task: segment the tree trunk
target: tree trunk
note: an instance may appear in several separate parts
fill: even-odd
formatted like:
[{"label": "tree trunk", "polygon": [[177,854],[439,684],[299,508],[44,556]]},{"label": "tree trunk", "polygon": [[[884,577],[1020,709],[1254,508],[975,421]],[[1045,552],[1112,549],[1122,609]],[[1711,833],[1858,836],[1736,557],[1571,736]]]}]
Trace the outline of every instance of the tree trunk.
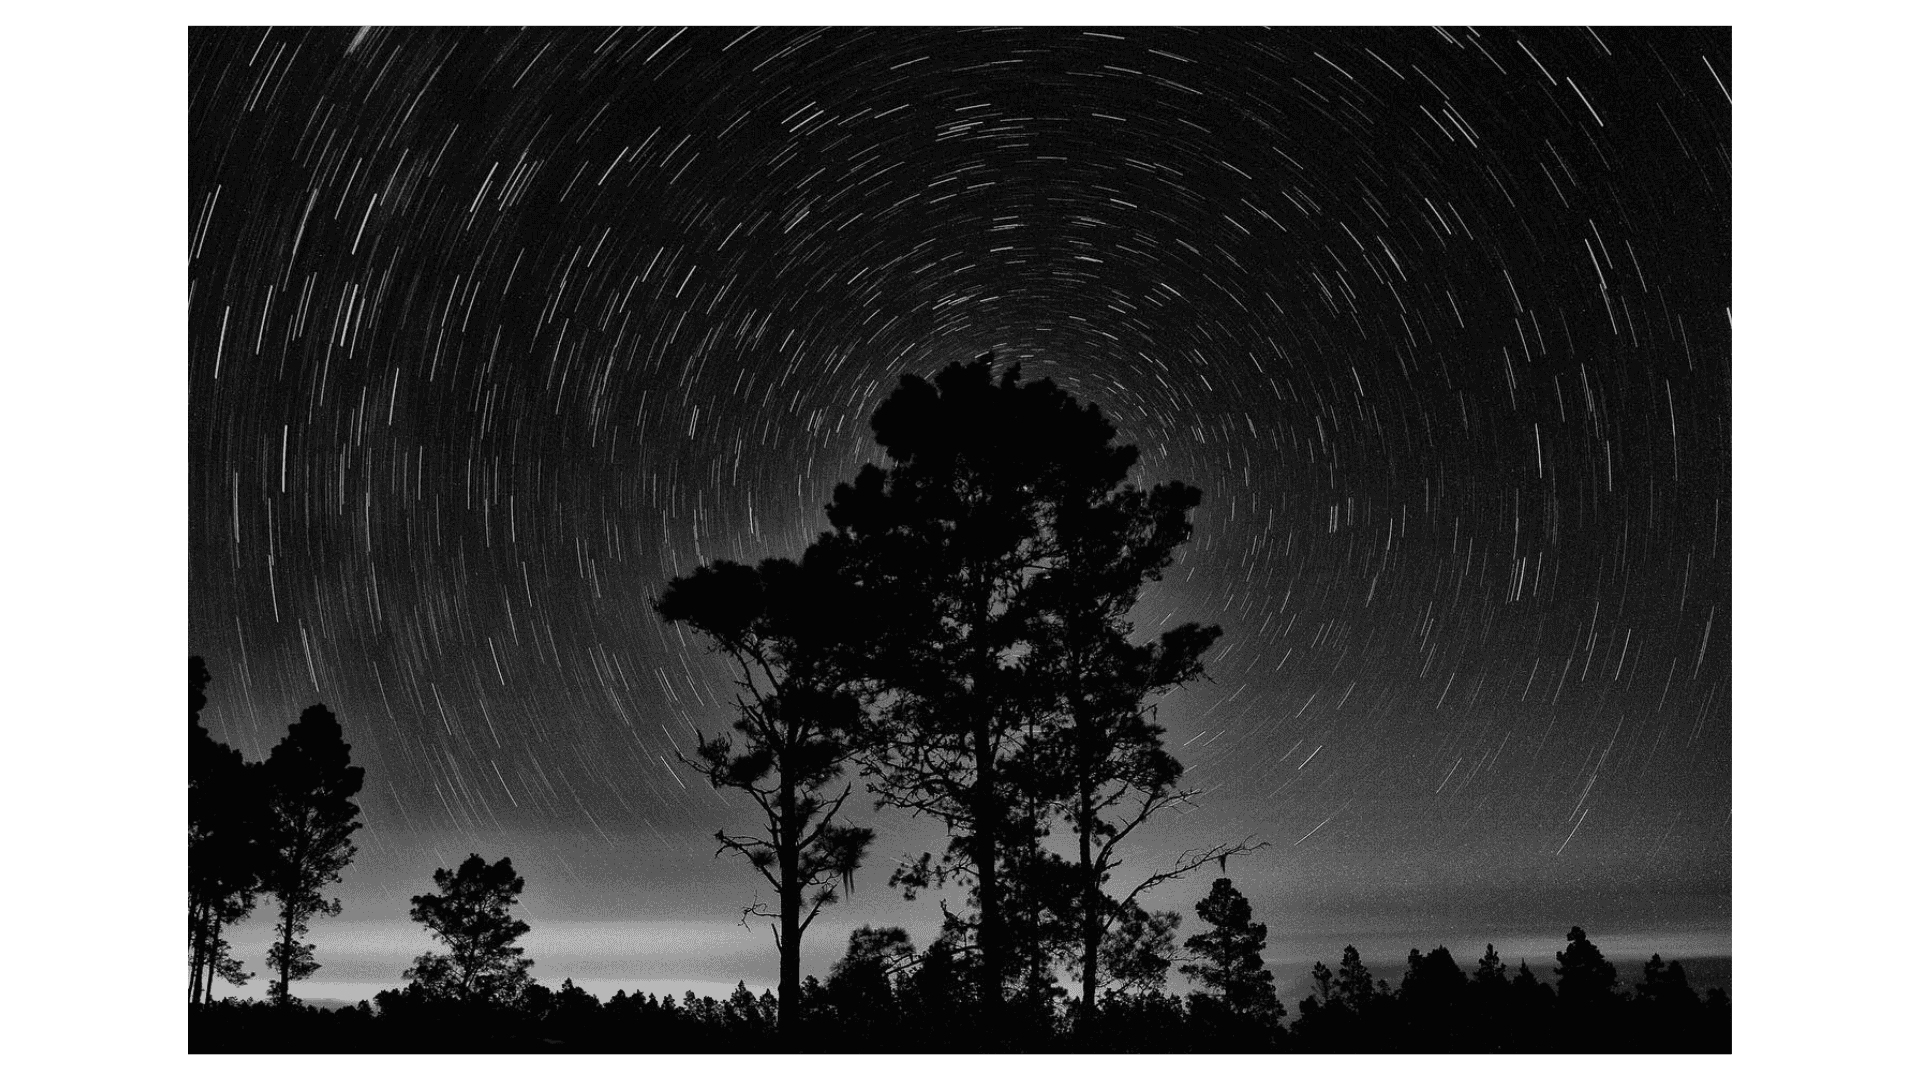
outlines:
[{"label": "tree trunk", "polygon": [[218,963],[221,953],[221,938],[222,924],[216,911],[210,910],[210,928],[206,953],[207,974],[204,983],[204,1003],[210,1005],[214,999],[214,983],[218,976]]},{"label": "tree trunk", "polygon": [[[1024,906],[1028,939],[1027,995],[1037,1004],[1041,999],[1040,993],[1046,960],[1042,939],[1040,902],[1036,893],[1030,893]],[[1040,863],[1040,846],[1037,833],[1039,812],[1030,799],[1027,828],[1033,831],[1027,842],[1026,861],[1026,873],[1031,881],[1038,874]]]},{"label": "tree trunk", "polygon": [[1004,943],[1001,924],[1000,886],[997,873],[996,838],[998,816],[994,788],[996,779],[991,741],[990,718],[982,717],[974,729],[976,777],[974,797],[974,836],[973,851],[981,911],[979,939],[981,963],[980,968],[981,1023],[989,1039],[996,1037],[1000,1029],[1004,964]]},{"label": "tree trunk", "polygon": [[284,1005],[290,1001],[290,971],[293,959],[292,952],[294,925],[292,901],[283,901],[282,928],[281,938],[282,944],[278,988],[278,1003]]},{"label": "tree trunk", "polygon": [[206,954],[205,947],[205,919],[201,912],[201,905],[191,904],[190,909],[191,943],[190,1004],[198,1003],[201,993],[202,978],[201,973]]},{"label": "tree trunk", "polygon": [[1101,896],[1099,876],[1093,853],[1095,770],[1096,747],[1092,743],[1092,721],[1084,714],[1085,690],[1081,682],[1078,649],[1072,651],[1075,675],[1071,689],[1074,703],[1072,715],[1075,728],[1074,757],[1077,802],[1075,808],[1074,823],[1079,843],[1079,856],[1082,891],[1082,997],[1080,1013],[1082,1037],[1090,1037],[1097,1012],[1098,950],[1102,933],[1100,905]]},{"label": "tree trunk", "polygon": [[1101,937],[1099,904],[1100,892],[1092,854],[1092,823],[1091,790],[1082,782],[1077,817],[1080,864],[1082,879],[1082,927],[1083,969],[1082,976],[1081,1029],[1083,1037],[1090,1035],[1096,1012],[1095,994],[1098,984],[1098,949]]},{"label": "tree trunk", "polygon": [[800,917],[803,884],[800,880],[799,857],[800,824],[797,820],[796,794],[788,765],[783,761],[781,769],[780,812],[780,834],[776,837],[780,870],[780,970],[778,990],[779,1005],[778,1028],[782,1040],[789,1051],[794,1050],[799,1024],[801,922]]}]

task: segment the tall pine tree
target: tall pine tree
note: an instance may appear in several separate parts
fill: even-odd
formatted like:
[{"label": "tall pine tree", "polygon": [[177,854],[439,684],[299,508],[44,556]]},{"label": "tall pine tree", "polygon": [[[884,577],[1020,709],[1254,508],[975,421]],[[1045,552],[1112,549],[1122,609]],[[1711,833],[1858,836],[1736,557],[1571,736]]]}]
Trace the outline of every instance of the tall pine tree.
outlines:
[{"label": "tall pine tree", "polygon": [[715,786],[745,791],[761,812],[759,833],[717,833],[720,847],[742,855],[774,888],[780,906],[774,914],[750,907],[749,914],[771,915],[780,964],[779,1021],[783,1037],[791,1041],[801,1006],[799,969],[802,937],[822,907],[836,901],[863,859],[873,831],[834,820],[852,789],[832,790],[856,748],[864,710],[848,660],[859,649],[860,625],[827,551],[815,547],[798,563],[772,558],[753,568],[723,560],[672,581],[655,607],[664,620],[690,625],[731,661],[737,674],[735,735],[700,736],[693,765]]},{"label": "tall pine tree", "polygon": [[264,885],[280,905],[276,938],[269,951],[268,962],[277,975],[269,996],[279,1004],[291,1003],[290,984],[319,970],[311,944],[301,940],[315,915],[338,915],[341,903],[324,895],[357,852],[349,837],[361,827],[359,806],[352,800],[363,784],[365,770],[351,764],[350,751],[335,715],[322,704],[308,707],[264,762],[267,844],[271,853]]},{"label": "tall pine tree", "polygon": [[839,484],[828,513],[836,532],[821,543],[838,546],[870,602],[871,617],[881,629],[866,672],[892,702],[871,759],[874,786],[885,802],[941,819],[952,838],[943,866],[970,880],[977,909],[978,983],[984,1029],[995,1032],[1012,959],[1001,876],[1008,832],[1021,817],[1021,796],[1008,771],[1046,705],[1019,657],[1032,640],[1031,611],[1021,596],[1059,555],[1048,521],[1049,501],[1070,490],[1110,488],[1123,480],[1133,457],[1110,442],[1114,431],[1094,409],[1083,408],[1049,380],[1022,383],[1016,366],[994,379],[990,355],[969,365],[951,364],[930,382],[908,375],[873,415],[874,436],[889,458],[887,468],[868,464],[851,484]]},{"label": "tall pine tree", "polygon": [[[1056,556],[1022,596],[1034,640],[1026,664],[1059,717],[1025,751],[1041,763],[1035,775],[1051,778],[1078,846],[1075,880],[1076,961],[1082,985],[1080,1023],[1090,1023],[1096,1006],[1102,940],[1130,905],[1149,888],[1253,847],[1245,840],[1187,853],[1116,900],[1103,889],[1121,863],[1118,845],[1147,820],[1194,795],[1176,786],[1183,767],[1163,747],[1164,730],[1154,720],[1147,699],[1202,676],[1201,656],[1221,634],[1220,627],[1185,623],[1146,643],[1134,644],[1130,614],[1147,582],[1158,580],[1192,531],[1189,514],[1200,501],[1199,490],[1178,482],[1157,485],[1149,491],[1118,483],[1109,472],[1088,470],[1051,476],[1046,522]],[[1130,469],[1138,451],[1127,445],[1117,449]]]},{"label": "tall pine tree", "polygon": [[1197,961],[1182,965],[1180,970],[1202,988],[1193,995],[1196,1006],[1221,1012],[1238,1019],[1272,1023],[1286,1012],[1276,997],[1273,974],[1267,969],[1262,955],[1268,930],[1264,923],[1252,922],[1250,904],[1228,878],[1215,879],[1208,895],[1195,905],[1198,917],[1212,928],[1188,938],[1184,945],[1194,953]]}]

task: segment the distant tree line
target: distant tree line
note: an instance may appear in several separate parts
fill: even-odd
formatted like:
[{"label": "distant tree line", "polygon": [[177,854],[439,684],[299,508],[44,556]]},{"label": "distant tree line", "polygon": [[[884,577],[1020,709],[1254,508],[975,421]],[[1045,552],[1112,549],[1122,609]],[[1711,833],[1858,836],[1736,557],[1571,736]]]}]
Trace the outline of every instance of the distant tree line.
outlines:
[{"label": "distant tree line", "polygon": [[[207,673],[194,660],[190,925],[193,1002],[208,1002],[214,975],[238,984],[247,977],[221,937],[264,894],[280,901],[270,1012],[231,1001],[195,1014],[201,1047],[266,1048],[327,1031],[364,1048],[476,1048],[888,1050],[1565,1049],[1590,1020],[1693,1033],[1715,1023],[1672,964],[1648,968],[1648,990],[1622,998],[1577,927],[1558,994],[1522,973],[1463,976],[1444,949],[1413,957],[1400,990],[1372,984],[1353,949],[1304,1002],[1291,1029],[1262,956],[1267,930],[1224,876],[1195,909],[1207,929],[1180,940],[1181,914],[1143,906],[1153,887],[1266,846],[1252,838],[1225,838],[1114,883],[1130,838],[1159,813],[1192,800],[1155,716],[1157,696],[1205,676],[1202,658],[1222,631],[1190,622],[1139,641],[1129,613],[1189,538],[1200,492],[1176,480],[1142,488],[1127,481],[1139,456],[1101,415],[1046,380],[1022,383],[1016,366],[995,377],[990,355],[925,380],[907,375],[873,415],[873,435],[888,459],[835,488],[826,531],[795,558],[711,562],[667,583],[653,604],[664,621],[696,631],[734,671],[732,730],[698,736],[687,762],[714,786],[746,792],[756,815],[714,836],[772,889],[775,903],[744,908],[772,922],[779,963],[777,994],[755,997],[742,986],[727,1002],[618,995],[604,1004],[568,983],[555,992],[533,981],[517,940],[529,928],[511,910],[525,884],[505,858],[437,870],[411,912],[445,950],[420,955],[372,1010],[324,1015],[297,1008],[288,986],[318,968],[302,938],[313,915],[339,912],[323,894],[352,856],[361,775],[324,706],[309,708],[266,762],[250,766],[198,725]],[[955,883],[966,897],[923,950],[901,928],[860,928],[824,983],[800,972],[801,940],[821,910],[849,892],[876,834],[848,818],[857,785],[875,802],[943,823],[947,847],[907,858],[888,881],[907,895]],[[1184,999],[1165,991],[1175,966],[1195,987]],[[1056,830],[1070,841],[1064,857],[1046,843]]]},{"label": "distant tree line", "polygon": [[[963,1053],[987,1051],[1160,1053],[1265,1052],[1340,1053],[1726,1053],[1731,1051],[1730,1005],[1723,991],[1695,992],[1680,965],[1653,957],[1630,988],[1578,926],[1553,968],[1554,985],[1540,980],[1524,963],[1511,976],[1491,943],[1472,973],[1463,972],[1444,947],[1412,953],[1398,988],[1373,978],[1356,949],[1347,946],[1336,971],[1316,963],[1310,992],[1290,1025],[1262,956],[1266,932],[1230,879],[1218,879],[1195,911],[1207,929],[1184,939],[1189,960],[1179,968],[1195,985],[1185,997],[1168,993],[1162,976],[1106,990],[1091,1021],[1057,1006],[1020,1013],[1017,1034],[988,1037],[972,1020],[978,961],[943,934],[921,950],[901,927],[857,928],[824,981],[808,975],[799,988],[806,1024],[783,1028],[778,998],[740,985],[726,998],[617,992],[605,1002],[566,979],[557,990],[522,978],[526,963],[509,943],[526,929],[499,903],[517,892],[509,871],[474,856],[456,872],[436,872],[437,895],[453,909],[415,901],[415,918],[432,927],[462,921],[465,937],[435,932],[452,952],[416,960],[414,982],[345,1010],[227,1000],[194,1012],[190,1043],[198,1051],[258,1052]],[[1155,953],[1172,964],[1171,935],[1158,934]]]}]

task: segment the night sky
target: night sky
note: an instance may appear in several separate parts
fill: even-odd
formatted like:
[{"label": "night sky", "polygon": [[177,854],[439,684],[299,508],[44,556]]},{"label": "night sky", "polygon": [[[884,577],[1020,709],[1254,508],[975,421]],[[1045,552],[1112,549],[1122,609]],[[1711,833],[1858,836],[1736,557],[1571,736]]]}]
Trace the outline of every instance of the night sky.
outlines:
[{"label": "night sky", "polygon": [[[1413,947],[1540,958],[1577,922],[1628,972],[1647,955],[1729,955],[1732,916],[1731,531],[1731,36],[1727,30],[736,29],[196,30],[188,34],[188,647],[211,667],[207,726],[256,761],[315,700],[336,711],[368,780],[342,918],[315,923],[320,973],[296,993],[368,997],[431,943],[405,910],[435,868],[505,854],[525,876],[535,977],[592,987],[770,985],[772,937],[738,926],[739,910],[768,892],[739,860],[713,857],[712,832],[748,820],[745,799],[713,793],[675,754],[731,722],[727,669],[650,610],[664,582],[712,559],[796,555],[820,531],[833,485],[878,456],[867,421],[898,380],[988,352],[1099,406],[1141,454],[1140,481],[1187,480],[1204,491],[1192,541],[1134,614],[1142,633],[1192,619],[1223,625],[1208,674],[1159,708],[1198,807],[1142,836],[1119,879],[1136,880],[1189,846],[1250,835],[1272,846],[1227,868],[1265,922],[1275,965],[1335,958],[1347,940],[1385,967]],[[900,922],[927,941],[939,910],[885,888],[892,861],[943,843],[939,829],[863,803],[851,815],[880,832],[854,894],[808,933],[806,972],[823,975],[853,925]],[[1210,873],[1154,892],[1148,906],[1190,912]],[[263,966],[267,905],[235,933],[255,970]]]}]

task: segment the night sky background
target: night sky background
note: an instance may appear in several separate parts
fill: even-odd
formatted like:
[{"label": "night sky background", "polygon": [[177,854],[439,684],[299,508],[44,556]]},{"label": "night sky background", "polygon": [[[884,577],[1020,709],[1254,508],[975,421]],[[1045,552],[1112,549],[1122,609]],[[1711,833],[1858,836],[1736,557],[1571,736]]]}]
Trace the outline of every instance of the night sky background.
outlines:
[{"label": "night sky background", "polygon": [[[988,352],[1099,406],[1141,454],[1140,481],[1187,480],[1205,492],[1192,541],[1134,614],[1142,633],[1191,619],[1224,626],[1208,674],[1159,709],[1198,806],[1142,835],[1119,878],[1129,884],[1190,846],[1251,835],[1273,846],[1227,868],[1264,922],[1281,981],[1352,940],[1381,972],[1414,947],[1546,959],[1576,922],[1628,973],[1648,955],[1731,955],[1731,34],[1725,30],[1054,29],[197,29],[188,34],[188,649],[210,663],[208,727],[257,761],[313,701],[334,709],[367,776],[360,853],[339,889],[346,913],[314,928],[321,969],[304,996],[370,997],[431,942],[406,916],[407,898],[472,850],[521,870],[535,977],[597,989],[770,986],[776,969],[772,937],[737,920],[766,890],[739,860],[714,858],[713,830],[747,821],[746,800],[714,793],[674,755],[732,720],[726,668],[650,610],[665,581],[712,559],[795,555],[822,529],[832,486],[878,456],[867,420],[899,380]],[[870,806],[851,813],[880,832],[854,894],[808,932],[805,972],[821,975],[859,923],[901,923],[926,942],[939,910],[885,888],[893,860],[943,843],[938,827]],[[1148,906],[1191,912],[1211,873],[1154,892]],[[263,967],[266,906],[235,934],[254,971]]]}]

